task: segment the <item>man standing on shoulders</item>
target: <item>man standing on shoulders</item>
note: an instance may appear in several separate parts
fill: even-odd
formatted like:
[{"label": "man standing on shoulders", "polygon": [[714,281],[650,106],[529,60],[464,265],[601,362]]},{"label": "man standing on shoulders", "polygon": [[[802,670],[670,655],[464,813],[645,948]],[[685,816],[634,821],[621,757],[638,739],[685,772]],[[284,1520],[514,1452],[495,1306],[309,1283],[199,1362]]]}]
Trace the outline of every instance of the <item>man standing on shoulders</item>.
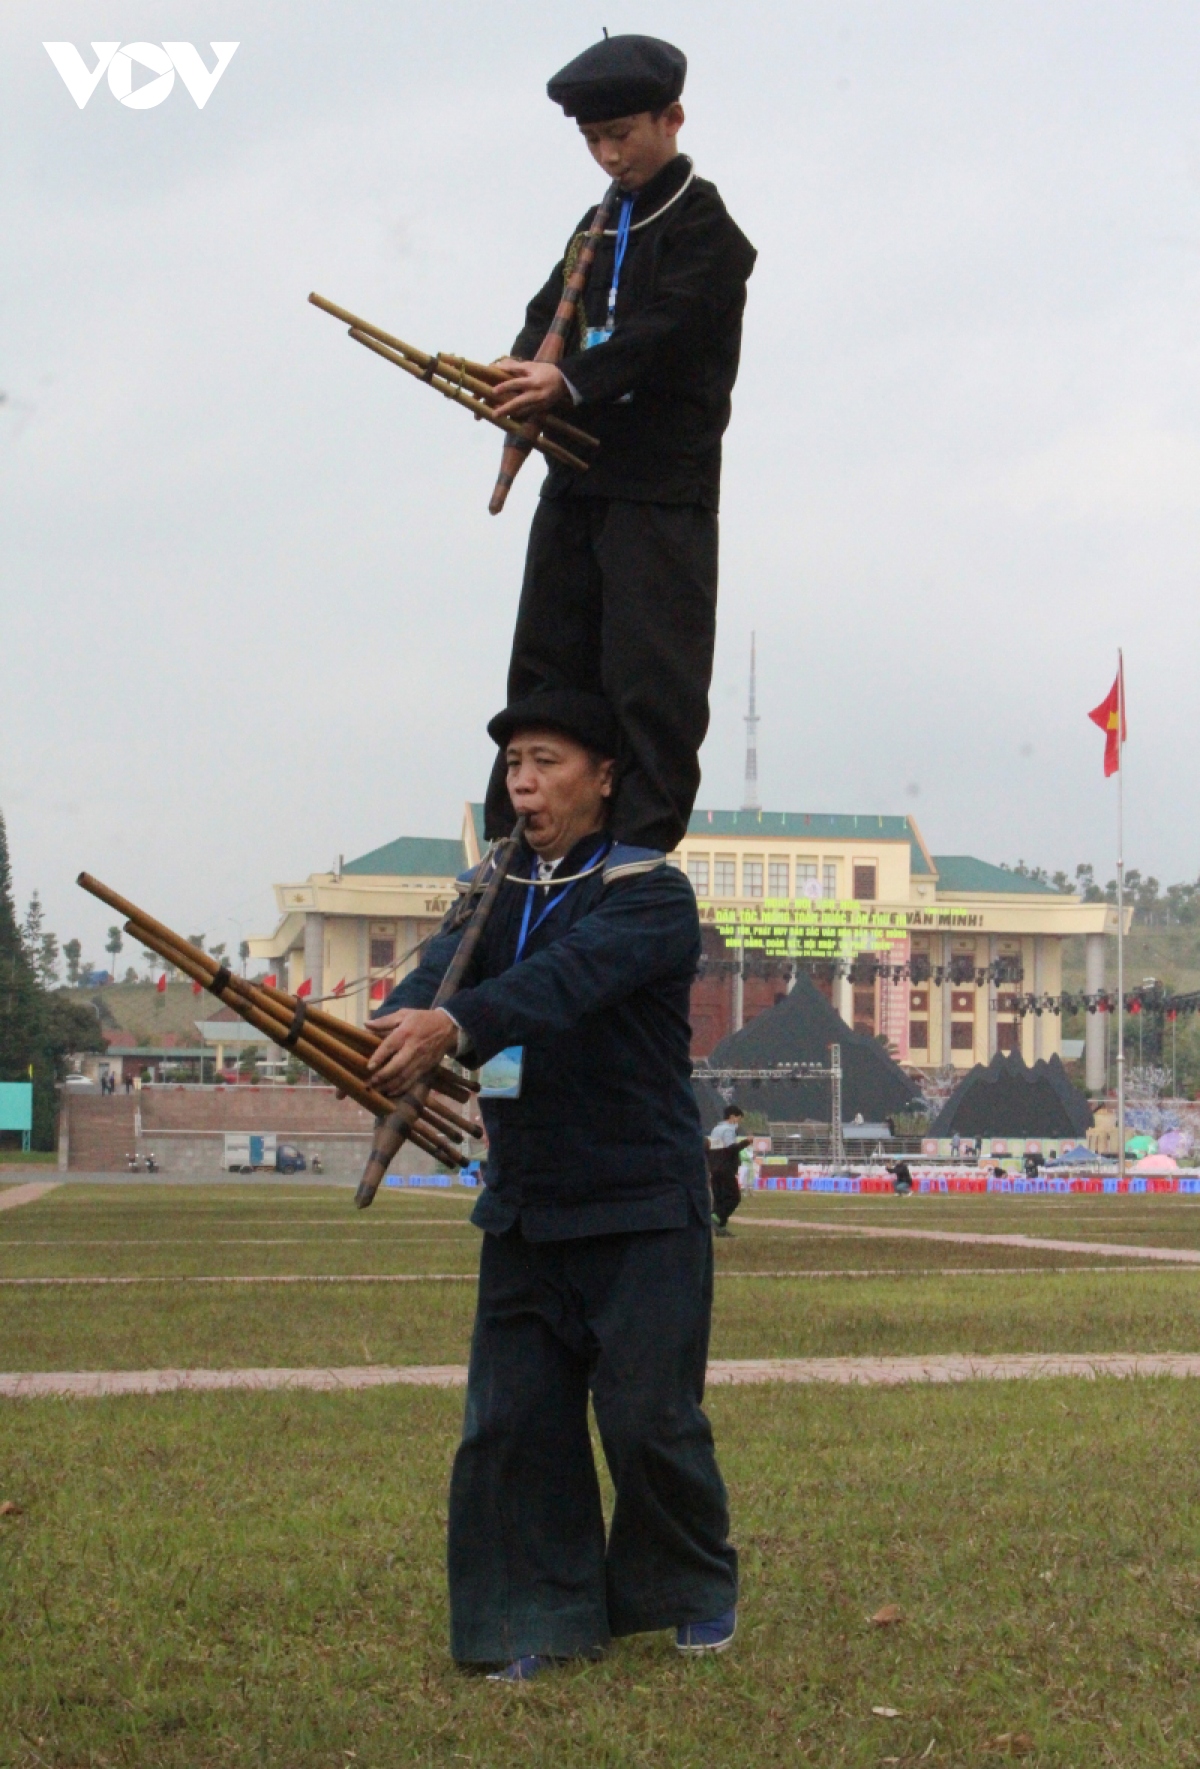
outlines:
[{"label": "man standing on shoulders", "polygon": [[[722,449],[740,357],[743,311],[756,253],[727,211],[718,191],[678,149],[687,58],[672,44],[645,35],[619,35],[593,45],[548,81],[548,95],[576,125],[595,162],[618,187],[619,198],[597,252],[560,365],[533,360],[550,327],[594,210],[588,211],[546,284],[530,303],[495,395],[500,413],[522,419],[561,409],[599,440],[587,473],[551,464],[531,528],[508,679],[510,702],[546,687],[569,687],[605,695],[616,714],[620,749],[611,827],[619,839],[673,852],[687,827],[700,779],[698,752],[708,725],[718,579],[718,518]],[[508,832],[512,817],[502,764],[492,771],[485,823],[490,838]]]},{"label": "man standing on shoulders", "polygon": [[[488,725],[502,753],[513,812],[526,818],[523,852],[501,892],[460,990],[438,1011],[427,1009],[462,932],[442,933],[372,1022],[387,1033],[372,1060],[376,1085],[395,1096],[448,1054],[477,1067],[503,1051],[519,1077],[506,1097],[482,1101],[490,1148],[486,1185],[472,1216],[484,1233],[463,1434],[451,1480],[448,1558],[452,1653],[461,1664],[497,1666],[500,1681],[524,1682],[558,1661],[599,1656],[614,1636],[671,1628],[681,1653],[719,1652],[734,1638],[737,1556],[728,1541],[727,1500],[702,1402],[710,1325],[713,1267],[703,1137],[690,1082],[688,1001],[701,950],[694,892],[660,852],[617,844],[607,830],[617,729],[606,701],[590,694],[555,689],[510,706]],[[588,1425],[589,1393],[616,1497],[607,1541]]]}]

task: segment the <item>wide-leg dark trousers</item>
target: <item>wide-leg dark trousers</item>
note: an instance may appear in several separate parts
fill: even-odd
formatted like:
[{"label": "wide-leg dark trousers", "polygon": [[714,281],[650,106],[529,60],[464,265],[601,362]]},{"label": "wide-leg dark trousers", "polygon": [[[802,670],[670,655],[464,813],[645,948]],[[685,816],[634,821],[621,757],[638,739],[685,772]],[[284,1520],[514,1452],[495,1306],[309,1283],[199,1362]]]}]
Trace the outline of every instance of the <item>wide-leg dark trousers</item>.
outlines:
[{"label": "wide-leg dark trousers", "polygon": [[[718,568],[718,516],[711,509],[584,497],[541,499],[532,522],[508,679],[509,703],[545,687],[570,687],[606,695],[617,717],[624,742],[611,829],[620,841],[672,852],[685,833],[700,781],[698,753],[709,723],[708,697],[714,650]],[[487,789],[486,824],[489,838],[507,833],[514,822],[500,756]]]},{"label": "wide-leg dark trousers", "polygon": [[[712,1618],[737,1602],[737,1560],[729,1541],[727,1500],[702,1402],[712,1298],[712,1247],[709,1227],[693,1219],[685,1228],[547,1243],[526,1243],[518,1229],[484,1238],[462,1441],[455,1460],[450,1491],[448,1558],[452,1655],[460,1662],[500,1662],[532,1652],[568,1656],[601,1650],[611,1637]],[[588,1422],[588,1389],[616,1497],[607,1542]]]}]

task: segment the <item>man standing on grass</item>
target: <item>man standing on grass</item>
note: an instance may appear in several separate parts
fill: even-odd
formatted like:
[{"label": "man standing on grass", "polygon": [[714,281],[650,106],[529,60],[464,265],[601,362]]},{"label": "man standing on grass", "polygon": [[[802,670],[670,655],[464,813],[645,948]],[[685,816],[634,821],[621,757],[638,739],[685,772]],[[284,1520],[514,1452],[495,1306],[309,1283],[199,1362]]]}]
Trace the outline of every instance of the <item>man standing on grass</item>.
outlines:
[{"label": "man standing on grass", "polygon": [[723,1119],[710,1134],[708,1161],[715,1235],[729,1238],[728,1220],[740,1205],[742,1196],[739,1175],[739,1164],[742,1151],[750,1145],[752,1139],[741,1137],[739,1133],[744,1113],[740,1107],[732,1104],[726,1108]]},{"label": "man standing on grass", "polygon": [[[688,1001],[700,954],[700,925],[691,886],[660,852],[618,845],[606,830],[618,733],[602,697],[558,688],[510,706],[488,725],[502,753],[513,810],[527,819],[523,853],[504,886],[460,989],[441,1010],[427,1010],[462,932],[441,934],[372,1022],[387,1033],[371,1060],[377,1086],[396,1096],[448,1054],[477,1067],[503,1051],[520,1075],[509,1096],[482,1102],[490,1147],[486,1185],[471,1218],[484,1233],[463,1435],[451,1481],[448,1551],[452,1653],[463,1665],[495,1666],[498,1680],[523,1682],[557,1661],[600,1656],[614,1636],[672,1627],[681,1653],[719,1652],[734,1638],[737,1572],[710,1426],[701,1408],[709,1339],[713,1262],[703,1136],[690,1082]],[[607,1541],[588,1424],[588,1392],[616,1495]]]}]

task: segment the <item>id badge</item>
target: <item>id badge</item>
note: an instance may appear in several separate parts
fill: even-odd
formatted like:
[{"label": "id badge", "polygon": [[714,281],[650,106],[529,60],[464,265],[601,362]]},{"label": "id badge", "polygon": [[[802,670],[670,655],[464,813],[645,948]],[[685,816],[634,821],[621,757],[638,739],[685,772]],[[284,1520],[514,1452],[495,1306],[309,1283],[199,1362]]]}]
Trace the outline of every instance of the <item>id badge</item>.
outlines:
[{"label": "id badge", "polygon": [[522,1079],[524,1050],[522,1046],[510,1046],[499,1052],[480,1067],[478,1073],[480,1099],[516,1099],[520,1097]]},{"label": "id badge", "polygon": [[587,327],[584,333],[583,346],[585,350],[604,343],[612,336],[611,330],[606,327]]}]

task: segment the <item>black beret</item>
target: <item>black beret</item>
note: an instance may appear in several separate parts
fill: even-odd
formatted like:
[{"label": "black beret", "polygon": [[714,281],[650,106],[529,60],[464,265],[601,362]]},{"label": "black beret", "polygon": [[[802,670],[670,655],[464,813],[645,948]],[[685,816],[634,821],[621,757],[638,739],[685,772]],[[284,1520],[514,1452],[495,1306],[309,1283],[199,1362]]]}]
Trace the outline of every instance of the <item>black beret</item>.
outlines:
[{"label": "black beret", "polygon": [[605,757],[615,757],[618,746],[617,724],[609,703],[602,696],[572,689],[545,688],[513,703],[494,716],[487,726],[488,733],[502,749],[517,731],[544,727],[559,731]]},{"label": "black beret", "polygon": [[547,83],[548,96],[562,107],[566,115],[585,125],[663,108],[681,97],[687,69],[686,55],[672,44],[649,36],[626,34],[600,40],[564,67]]}]

